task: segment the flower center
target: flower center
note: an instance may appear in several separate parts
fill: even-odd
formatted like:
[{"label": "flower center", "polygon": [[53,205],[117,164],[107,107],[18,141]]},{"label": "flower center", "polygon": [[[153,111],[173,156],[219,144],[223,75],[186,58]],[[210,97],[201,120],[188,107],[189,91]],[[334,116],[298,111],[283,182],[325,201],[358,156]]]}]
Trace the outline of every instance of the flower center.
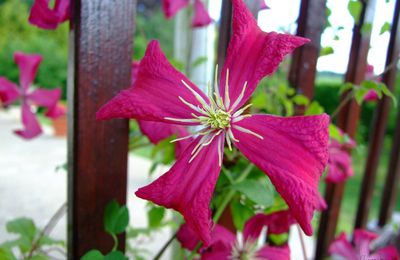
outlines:
[{"label": "flower center", "polygon": [[237,240],[232,249],[232,250],[230,258],[232,260],[258,260],[257,253],[257,246],[255,242],[251,241],[245,241],[244,243],[240,243]]},{"label": "flower center", "polygon": [[230,113],[224,111],[224,110],[219,109],[215,111],[211,111],[209,114],[209,117],[205,123],[205,125],[209,125],[212,129],[224,129],[228,127],[230,127],[231,117]]},{"label": "flower center", "polygon": [[214,89],[213,93],[210,82],[208,85],[208,102],[186,82],[182,80],[182,84],[189,90],[201,105],[196,105],[189,102],[180,96],[178,97],[182,103],[183,103],[193,110],[191,114],[192,118],[177,118],[165,117],[166,120],[183,123],[195,123],[201,125],[202,129],[190,135],[173,140],[172,142],[180,141],[194,137],[201,136],[198,143],[192,151],[192,156],[189,163],[195,158],[204,147],[212,143],[216,137],[218,141],[218,152],[219,164],[221,167],[225,139],[229,149],[232,150],[232,142],[240,142],[235,137],[231,128],[233,128],[238,131],[250,134],[260,139],[264,139],[262,136],[250,130],[234,124],[252,115],[242,114],[252,105],[250,104],[243,107],[244,108],[237,109],[243,98],[247,87],[247,82],[245,82],[241,93],[233,103],[230,102],[229,89],[229,70],[227,70],[226,77],[224,99],[219,91],[217,74],[218,70],[217,66],[215,74],[216,75]]}]

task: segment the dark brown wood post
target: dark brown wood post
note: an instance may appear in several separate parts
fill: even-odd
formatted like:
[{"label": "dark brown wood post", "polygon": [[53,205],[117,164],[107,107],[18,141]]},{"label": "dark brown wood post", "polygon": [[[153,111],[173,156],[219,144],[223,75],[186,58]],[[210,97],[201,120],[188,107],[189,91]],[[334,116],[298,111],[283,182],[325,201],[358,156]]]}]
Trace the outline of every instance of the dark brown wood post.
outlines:
[{"label": "dark brown wood post", "polygon": [[[130,77],[134,23],[135,0],[105,0],[101,1],[91,0],[77,0],[72,2],[73,18],[71,22],[68,90],[69,124],[68,149],[68,259],[78,259],[89,250],[95,248],[105,253],[111,249],[113,244],[112,238],[103,229],[103,218],[105,205],[114,198],[124,205],[126,201],[127,185],[128,120],[96,121],[95,114],[98,109],[121,90],[128,87],[130,83]],[[124,251],[125,243],[124,236],[119,236],[119,248]]]},{"label": "dark brown wood post", "polygon": [[[384,96],[379,102],[374,114],[374,118],[372,126],[372,132],[370,136],[368,155],[365,168],[359,201],[355,225],[355,228],[365,228],[368,220],[368,215],[371,205],[378,166],[386,129],[390,109],[391,97]],[[399,22],[400,0],[397,0],[392,25],[391,35],[388,50],[386,62],[386,67],[392,66],[383,76],[382,81],[387,85],[390,90],[394,90],[396,78],[397,66],[393,66],[393,64],[397,65],[398,59],[400,52],[400,37]],[[382,200],[382,206],[388,206],[385,202],[385,200]],[[390,191],[385,189],[383,197]]]},{"label": "dark brown wood post", "polygon": [[[297,35],[311,39],[311,42],[295,50],[292,59],[289,75],[289,81],[292,87],[296,88],[299,93],[304,95],[311,99],[313,98],[314,92],[314,85],[316,73],[316,66],[320,51],[321,34],[322,34],[324,26],[326,22],[326,0],[302,0],[301,3],[298,24]],[[303,111],[297,111],[300,115]]]},{"label": "dark brown wood post", "polygon": [[217,59],[217,63],[219,67],[219,70],[221,70],[223,66],[225,59],[232,31],[231,27],[232,23],[232,5],[231,0],[222,0],[221,13],[220,24],[219,29],[218,48]]},{"label": "dark brown wood post", "polygon": [[[344,81],[356,84],[360,84],[365,77],[367,65],[367,57],[370,44],[370,32],[362,32],[362,25],[373,22],[376,0],[370,0],[368,1],[361,1],[363,5],[362,11],[358,23],[354,25],[352,43],[350,53],[350,57],[347,70]],[[316,253],[316,260],[324,259],[327,254],[328,247],[334,238],[340,211],[340,208],[344,190],[344,183],[339,184],[327,184],[325,198],[328,205],[328,209],[322,212],[318,234]],[[337,122],[338,127],[345,131],[350,137],[354,138],[360,114],[360,107],[355,100],[351,100],[347,105],[345,105],[339,114]],[[348,94],[346,92],[341,100]]]}]

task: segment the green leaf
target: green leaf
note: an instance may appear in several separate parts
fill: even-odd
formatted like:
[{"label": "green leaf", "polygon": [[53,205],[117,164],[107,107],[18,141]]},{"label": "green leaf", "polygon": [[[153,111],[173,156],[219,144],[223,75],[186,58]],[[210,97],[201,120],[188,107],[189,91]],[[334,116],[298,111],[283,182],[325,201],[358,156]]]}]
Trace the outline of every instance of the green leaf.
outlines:
[{"label": "green leaf", "polygon": [[123,232],[126,228],[129,222],[129,214],[128,210],[126,206],[121,206],[114,200],[113,199],[106,207],[104,215],[104,225],[106,232],[110,233],[111,234],[118,234]]},{"label": "green leaf", "polygon": [[336,139],[337,140],[341,143],[343,143],[343,135],[341,133],[339,128],[333,124],[330,124],[329,127],[330,138]]},{"label": "green leaf", "polygon": [[6,248],[0,247],[0,259],[5,260],[17,260],[17,259],[14,255],[10,249]]},{"label": "green leaf", "polygon": [[367,94],[369,90],[365,88],[357,88],[359,89],[355,89],[354,96],[356,101],[360,106],[364,100],[365,95]]},{"label": "green leaf", "polygon": [[65,242],[62,240],[56,240],[51,238],[47,236],[43,236],[40,240],[38,244],[41,246],[48,245],[56,245],[65,246]]},{"label": "green leaf", "polygon": [[293,102],[297,105],[304,105],[304,106],[308,105],[310,101],[309,100],[306,96],[300,94],[295,96],[294,96],[292,100],[293,100]]},{"label": "green leaf", "polygon": [[365,88],[369,90],[371,89],[379,91],[379,87],[377,82],[370,80],[366,80],[360,83],[361,87]]},{"label": "green leaf", "polygon": [[316,101],[313,101],[307,108],[305,112],[305,115],[315,115],[322,114],[324,111],[323,107]]},{"label": "green leaf", "polygon": [[339,94],[343,94],[345,92],[353,89],[355,85],[349,82],[345,82],[347,83],[342,84],[339,90]]},{"label": "green leaf", "polygon": [[362,3],[360,1],[354,0],[350,0],[348,4],[348,10],[349,12],[353,18],[355,23],[358,23],[359,21],[362,9]]},{"label": "green leaf", "polygon": [[397,100],[395,96],[394,95],[384,83],[380,83],[379,82],[378,87],[383,93],[385,95],[391,98],[395,107],[397,107]]},{"label": "green leaf", "polygon": [[7,232],[13,233],[21,235],[21,237],[26,238],[30,241],[33,241],[37,233],[37,229],[32,219],[24,218],[17,218],[17,219],[7,222],[6,226]]},{"label": "green leaf", "polygon": [[207,56],[201,56],[203,57],[199,57],[192,63],[192,67],[194,68],[206,62],[207,62],[208,58]]},{"label": "green leaf", "polygon": [[148,211],[148,215],[149,227],[153,228],[160,227],[162,223],[162,221],[165,215],[165,208],[162,207],[152,206],[150,210]]},{"label": "green leaf", "polygon": [[278,246],[280,246],[286,244],[288,241],[289,236],[288,233],[285,233],[281,234],[271,234],[268,236],[269,240],[273,242],[272,244]]},{"label": "green leaf", "polygon": [[39,255],[35,255],[30,258],[27,258],[27,260],[49,260],[49,257],[45,255],[41,254],[37,254]]},{"label": "green leaf", "polygon": [[364,34],[370,34],[372,30],[373,25],[371,24],[373,23],[364,23],[361,29],[361,32]]},{"label": "green leaf", "polygon": [[87,252],[82,258],[81,256],[81,260],[104,260],[104,255],[99,251],[94,249]]},{"label": "green leaf", "polygon": [[385,32],[389,32],[391,28],[391,24],[387,22],[385,22],[382,26],[380,31],[380,35],[384,34]]},{"label": "green leaf", "polygon": [[237,201],[233,201],[230,206],[232,214],[233,221],[236,228],[236,229],[240,231],[243,230],[244,225],[247,220],[254,215],[254,211],[249,207],[245,205],[244,205]]},{"label": "green leaf", "polygon": [[326,56],[334,53],[334,49],[332,47],[329,46],[321,48],[320,52],[320,56]]},{"label": "green leaf", "polygon": [[104,260],[128,260],[128,259],[122,252],[118,251],[113,251],[111,252],[104,257]]},{"label": "green leaf", "polygon": [[167,165],[172,163],[175,159],[175,144],[169,142],[177,137],[173,136],[171,137],[161,141],[154,147],[152,151],[152,155],[151,155],[154,160],[154,161],[158,161],[162,163]]},{"label": "green leaf", "polygon": [[267,93],[263,92],[258,94],[254,96],[253,95],[251,102],[254,108],[261,109],[265,108],[266,105],[268,101],[268,97]]},{"label": "green leaf", "polygon": [[273,190],[267,186],[267,183],[261,180],[260,180],[248,179],[250,180],[245,180],[239,183],[232,185],[231,188],[242,193],[247,197],[254,202],[259,205],[267,206],[267,207],[272,205],[273,203],[273,196],[274,198]]}]

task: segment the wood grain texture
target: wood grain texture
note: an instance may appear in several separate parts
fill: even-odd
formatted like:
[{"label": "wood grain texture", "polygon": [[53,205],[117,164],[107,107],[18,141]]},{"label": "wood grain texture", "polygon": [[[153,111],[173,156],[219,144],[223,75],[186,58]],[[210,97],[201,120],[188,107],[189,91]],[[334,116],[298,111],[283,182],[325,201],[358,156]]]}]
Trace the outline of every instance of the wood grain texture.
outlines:
[{"label": "wood grain texture", "polygon": [[[73,2],[73,18],[71,22],[68,91],[69,125],[68,148],[68,201],[69,205],[68,222],[68,259],[78,259],[89,250],[95,248],[105,253],[111,249],[113,244],[111,237],[105,233],[103,226],[103,217],[105,205],[114,198],[123,205],[126,201],[127,174],[128,130],[128,120],[96,121],[95,114],[98,109],[121,90],[128,87],[130,83],[130,77],[134,23],[135,0],[78,0]],[[124,236],[120,236],[120,250],[124,249]]]},{"label": "wood grain texture", "polygon": [[[320,53],[320,48],[321,36],[326,20],[326,0],[303,0],[301,3],[298,21],[297,35],[311,40],[311,42],[295,50],[292,57],[289,75],[289,81],[292,87],[296,89],[299,94],[303,94],[310,99],[312,99],[314,95],[314,91],[317,61]],[[303,108],[299,107],[297,113],[300,114],[303,112]]]},{"label": "wood grain texture", "polygon": [[[350,82],[355,84],[359,84],[364,80],[367,66],[367,59],[370,43],[370,33],[361,31],[364,24],[373,22],[376,0],[370,0],[368,1],[361,1],[363,6],[359,21],[354,27],[353,31],[353,35],[347,71],[345,77],[345,82]],[[344,191],[344,182],[337,184],[327,184],[325,195],[325,199],[328,205],[328,209],[322,212],[320,221],[315,260],[321,260],[327,256],[327,250],[334,238],[337,225],[340,213],[341,203]],[[353,98],[348,104],[343,107],[338,116],[337,122],[337,126],[347,133],[350,137],[354,138],[360,114],[360,107]],[[347,94],[346,92],[341,99],[343,100]]]}]

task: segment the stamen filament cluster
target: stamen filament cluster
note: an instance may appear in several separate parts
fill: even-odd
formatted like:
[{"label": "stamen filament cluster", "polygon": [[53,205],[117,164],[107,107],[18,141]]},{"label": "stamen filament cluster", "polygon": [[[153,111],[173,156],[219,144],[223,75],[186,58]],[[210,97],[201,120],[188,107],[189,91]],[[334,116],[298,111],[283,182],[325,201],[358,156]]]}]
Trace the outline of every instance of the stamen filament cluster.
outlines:
[{"label": "stamen filament cluster", "polygon": [[233,134],[231,129],[234,128],[239,131],[256,136],[258,138],[263,139],[262,136],[250,130],[234,124],[250,116],[249,114],[243,114],[252,104],[247,105],[240,109],[236,110],[237,107],[243,99],[247,85],[247,82],[245,82],[241,93],[231,107],[231,103],[229,93],[229,69],[227,69],[225,81],[225,87],[224,100],[222,97],[219,90],[217,73],[219,68],[216,66],[215,77],[214,91],[212,91],[211,83],[208,84],[208,99],[207,101],[186,82],[182,80],[182,84],[189,90],[201,105],[196,105],[189,102],[180,96],[178,97],[181,102],[194,111],[191,114],[192,118],[177,118],[165,117],[166,120],[184,123],[196,123],[204,127],[201,130],[197,131],[190,135],[173,140],[170,142],[175,142],[184,140],[201,135],[199,142],[191,152],[192,157],[190,158],[189,163],[193,161],[203,148],[209,145],[217,138],[219,165],[222,165],[224,142],[224,138],[229,149],[232,150],[232,142],[240,142]]}]

